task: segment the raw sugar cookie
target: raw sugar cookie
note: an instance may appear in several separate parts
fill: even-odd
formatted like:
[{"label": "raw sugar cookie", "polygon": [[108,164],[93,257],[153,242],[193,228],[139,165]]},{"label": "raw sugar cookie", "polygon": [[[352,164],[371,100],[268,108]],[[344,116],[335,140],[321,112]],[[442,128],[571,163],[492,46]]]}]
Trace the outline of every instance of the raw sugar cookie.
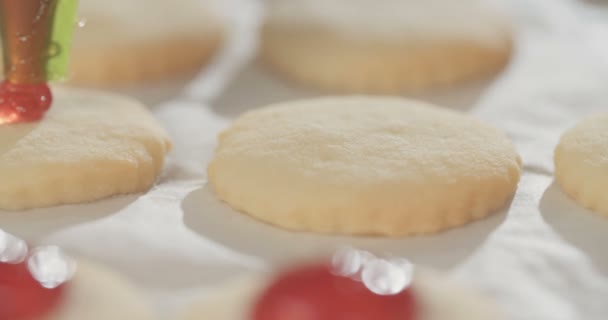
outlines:
[{"label": "raw sugar cookie", "polygon": [[[503,319],[497,308],[489,301],[471,290],[466,289],[443,276],[431,271],[416,269],[414,275],[405,275],[387,260],[377,260],[366,265],[360,273],[363,279],[359,279],[355,274],[353,278],[337,273],[324,264],[299,265],[276,276],[255,274],[231,282],[210,291],[206,299],[201,299],[186,310],[180,320],[212,319],[217,320],[270,320],[295,319],[294,315],[298,315],[297,319],[349,319],[349,315],[356,314],[356,319],[365,320],[390,319],[409,320],[474,320]],[[390,285],[377,286],[378,281],[387,276]],[[373,269],[373,278],[365,277],[367,270]]]},{"label": "raw sugar cookie", "polygon": [[520,159],[513,145],[504,133],[467,116],[417,101],[394,98],[354,96],[313,99],[282,103],[249,112],[236,120],[232,126],[221,134],[215,155],[208,168],[209,182],[216,195],[234,208],[265,222],[291,230],[326,233],[398,236],[437,232],[482,218],[502,207],[515,191],[520,175]]},{"label": "raw sugar cookie", "polygon": [[509,60],[512,49],[512,32],[508,22],[494,11],[475,0],[456,1],[446,0],[391,0],[379,2],[372,0],[297,1],[289,0],[273,0],[268,3],[267,19],[263,31],[261,50],[263,59],[277,71],[292,79],[307,85],[329,90],[365,93],[386,93],[411,92],[438,86],[447,86],[466,80],[492,75],[505,66]]},{"label": "raw sugar cookie", "polygon": [[42,246],[30,248],[22,241],[0,230],[0,240],[4,246],[0,249],[0,302],[0,318],[7,320],[105,320],[149,320],[154,319],[149,308],[136,289],[131,286],[126,279],[103,267],[92,263],[73,259],[65,254],[60,248],[53,246]]},{"label": "raw sugar cookie", "polygon": [[556,180],[563,190],[583,206],[608,216],[608,115],[595,115],[584,120],[564,133],[555,151],[555,172]]},{"label": "raw sugar cookie", "polygon": [[71,89],[55,87],[53,107],[40,122],[0,125],[0,209],[16,210],[93,201],[115,195],[145,191],[152,186],[163,167],[164,157],[171,147],[168,136],[142,104],[130,98],[94,91]]},{"label": "raw sugar cookie", "polygon": [[208,2],[195,0],[102,0],[81,0],[79,6],[79,15],[82,19],[83,27],[76,30],[73,43],[70,80],[76,84],[98,86],[112,86],[146,82],[195,74],[211,59],[221,44],[223,23]]}]

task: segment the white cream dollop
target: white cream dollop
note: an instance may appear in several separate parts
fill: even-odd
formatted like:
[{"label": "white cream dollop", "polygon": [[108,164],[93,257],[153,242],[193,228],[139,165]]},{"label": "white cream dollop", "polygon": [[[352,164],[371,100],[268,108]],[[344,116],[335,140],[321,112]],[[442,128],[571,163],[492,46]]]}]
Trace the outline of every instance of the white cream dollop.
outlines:
[{"label": "white cream dollop", "polygon": [[57,246],[41,246],[33,250],[28,260],[28,268],[32,275],[43,287],[51,289],[55,288],[68,281],[74,276],[77,268],[76,262]]},{"label": "white cream dollop", "polygon": [[412,284],[414,272],[414,266],[409,260],[402,258],[398,258],[386,259],[378,258],[369,252],[346,247],[339,250],[332,256],[332,270],[335,274],[352,278],[361,282],[371,291],[379,295],[394,295],[399,293],[406,289]]},{"label": "white cream dollop", "polygon": [[22,262],[26,257],[28,253],[28,247],[26,242],[10,234],[0,230],[0,263],[7,263],[16,264]]}]

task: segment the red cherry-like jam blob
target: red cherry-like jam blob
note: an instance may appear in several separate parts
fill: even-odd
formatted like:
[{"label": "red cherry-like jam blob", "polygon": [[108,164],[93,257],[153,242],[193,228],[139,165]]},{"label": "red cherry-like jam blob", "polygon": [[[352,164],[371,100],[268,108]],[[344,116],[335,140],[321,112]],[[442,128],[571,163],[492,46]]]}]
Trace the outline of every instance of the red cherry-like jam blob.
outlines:
[{"label": "red cherry-like jam blob", "polygon": [[353,279],[332,273],[329,264],[314,264],[300,267],[289,271],[279,276],[267,289],[260,298],[254,308],[253,320],[388,320],[414,320],[416,311],[415,299],[410,289],[406,289],[394,295],[378,295],[369,290],[364,283]]},{"label": "red cherry-like jam blob", "polygon": [[36,320],[49,313],[54,309],[63,297],[65,288],[63,284],[51,289],[43,287],[32,275],[26,261],[14,264],[8,263],[0,263],[0,319],[15,320]]},{"label": "red cherry-like jam blob", "polygon": [[35,84],[17,84],[5,81],[0,84],[0,124],[4,124],[28,122],[38,121],[43,117],[46,111],[50,108],[52,101],[52,97],[50,89],[45,83]]}]

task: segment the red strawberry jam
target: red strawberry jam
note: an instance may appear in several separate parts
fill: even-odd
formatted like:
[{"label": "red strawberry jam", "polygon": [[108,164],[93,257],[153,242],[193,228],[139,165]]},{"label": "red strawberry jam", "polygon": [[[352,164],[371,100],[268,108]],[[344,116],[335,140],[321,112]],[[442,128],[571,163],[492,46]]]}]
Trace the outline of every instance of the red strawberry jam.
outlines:
[{"label": "red strawberry jam", "polygon": [[64,295],[65,283],[68,278],[63,266],[67,266],[67,262],[57,247],[43,247],[28,253],[27,248],[23,241],[17,239],[5,233],[0,230],[0,319],[7,320],[36,320],[50,313],[60,302]]},{"label": "red strawberry jam", "polygon": [[416,309],[415,298],[410,288],[403,288],[399,292],[383,295],[375,293],[366,285],[367,281],[361,281],[334,273],[332,267],[327,264],[315,264],[298,267],[282,274],[269,286],[259,299],[253,311],[253,320],[397,320],[415,320]]},{"label": "red strawberry jam", "polygon": [[0,124],[4,124],[39,121],[50,107],[52,102],[52,97],[50,89],[45,83],[35,84],[15,84],[8,81],[0,82]]}]

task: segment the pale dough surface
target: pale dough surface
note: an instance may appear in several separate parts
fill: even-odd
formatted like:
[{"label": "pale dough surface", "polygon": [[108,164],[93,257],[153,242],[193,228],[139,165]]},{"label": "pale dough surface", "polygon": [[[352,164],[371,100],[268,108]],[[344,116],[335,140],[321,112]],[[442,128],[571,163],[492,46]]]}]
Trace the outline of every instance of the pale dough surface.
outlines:
[{"label": "pale dough surface", "polygon": [[595,115],[584,120],[564,133],[555,151],[555,175],[558,183],[564,191],[583,206],[608,216],[608,115]]},{"label": "pale dough surface", "polygon": [[502,207],[515,191],[520,175],[520,159],[509,139],[501,132],[465,115],[416,101],[396,98],[376,98],[360,96],[312,99],[283,103],[250,112],[237,119],[231,127],[220,135],[215,155],[208,168],[209,182],[217,196],[234,208],[268,223],[292,230],[347,234],[369,234],[397,236],[436,232],[482,218]]},{"label": "pale dough surface", "polygon": [[[484,298],[433,272],[425,271],[419,271],[416,275],[412,289],[416,292],[418,300],[421,305],[421,320],[498,320],[503,319],[495,306]],[[195,303],[183,313],[181,320],[199,320],[203,319],[226,320],[250,320],[248,313],[255,298],[263,289],[266,283],[265,277],[259,276],[244,277],[208,292],[208,296]]]},{"label": "pale dough surface", "polygon": [[155,319],[149,307],[136,289],[129,284],[127,280],[109,270],[91,263],[79,261],[76,275],[67,285],[66,297],[57,310],[43,320],[148,320]]},{"label": "pale dough surface", "polygon": [[60,88],[54,89],[54,103],[44,119],[36,123],[9,125],[0,125],[0,209],[16,210],[93,201],[115,195],[145,191],[152,186],[163,167],[164,157],[170,148],[170,141],[165,131],[140,103],[127,97],[94,91]]},{"label": "pale dough surface", "polygon": [[316,0],[303,1],[293,0],[269,0],[267,19],[269,24],[295,28],[300,27],[324,28],[341,36],[355,40],[367,39],[372,40],[427,40],[431,39],[448,40],[468,40],[473,39],[484,42],[491,43],[500,41],[500,28],[508,29],[508,24],[504,17],[500,18],[495,9],[477,0],[384,0],[380,3],[374,0],[336,0],[332,1]]},{"label": "pale dough surface", "polygon": [[209,1],[185,0],[168,1],[164,0],[84,0],[79,2],[79,14],[83,26],[76,30],[72,49],[71,72],[71,79],[74,83],[89,85],[117,85],[144,82],[187,74],[194,74],[208,61],[219,47],[224,27],[220,16]]},{"label": "pale dough surface", "polygon": [[377,93],[386,93],[420,90],[435,86],[449,85],[463,80],[490,75],[501,69],[510,59],[512,44],[512,31],[509,22],[494,10],[474,0],[457,1],[443,0],[390,0],[386,1],[362,0],[353,1],[345,0],[330,1],[318,0],[307,1],[275,0],[269,2],[267,20],[263,30],[262,53],[268,63],[291,78],[306,84],[332,90]]}]

